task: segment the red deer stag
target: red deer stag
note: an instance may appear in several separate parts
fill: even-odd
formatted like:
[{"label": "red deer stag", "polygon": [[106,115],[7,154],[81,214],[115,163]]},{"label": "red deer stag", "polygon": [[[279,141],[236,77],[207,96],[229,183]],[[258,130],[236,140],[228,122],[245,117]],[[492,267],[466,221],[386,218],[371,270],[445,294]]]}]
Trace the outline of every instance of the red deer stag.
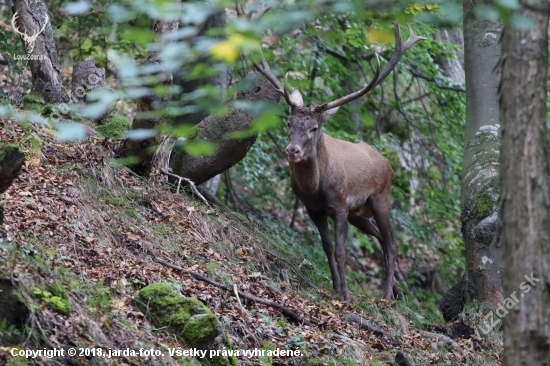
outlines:
[{"label": "red deer stag", "polygon": [[[394,276],[396,264],[397,246],[390,229],[391,189],[393,171],[389,163],[381,154],[365,143],[356,144],[336,139],[322,133],[323,123],[338,111],[338,107],[366,94],[382,82],[395,67],[406,50],[424,38],[415,35],[409,25],[410,37],[403,45],[399,25],[395,23],[394,28],[396,43],[395,50],[388,63],[381,72],[377,54],[378,65],[374,79],[360,90],[331,102],[306,108],[299,90],[295,90],[291,93],[277,80],[264,58],[261,64],[254,64],[255,68],[274,85],[283,96],[290,107],[290,116],[288,122],[290,128],[289,139],[286,151],[291,171],[291,183],[293,191],[306,206],[308,214],[318,229],[322,240],[324,250],[327,256],[332,277],[334,290],[338,292],[342,301],[349,305],[350,298],[345,276],[345,242],[349,222],[363,232],[373,236],[381,243],[384,254],[386,271],[386,281],[384,287],[384,298],[391,299],[399,288]],[[334,249],[330,236],[327,219],[329,216],[334,221],[336,245]]]}]

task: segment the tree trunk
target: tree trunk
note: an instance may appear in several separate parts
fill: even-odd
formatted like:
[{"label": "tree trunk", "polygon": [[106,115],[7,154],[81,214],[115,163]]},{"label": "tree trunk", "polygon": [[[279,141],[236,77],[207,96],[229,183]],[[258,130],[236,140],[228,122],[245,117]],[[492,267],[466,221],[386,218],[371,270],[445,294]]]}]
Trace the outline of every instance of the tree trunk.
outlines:
[{"label": "tree trunk", "polygon": [[[498,182],[500,139],[499,134],[500,126],[499,121],[498,88],[500,77],[497,66],[500,55],[499,41],[503,26],[498,22],[475,18],[474,8],[479,2],[464,0],[464,31],[466,86],[466,122],[461,204],[462,208],[462,231],[465,243],[466,270],[463,284],[468,290],[461,289],[454,292],[466,295],[456,305],[462,310],[463,305],[471,300],[470,295],[490,308],[496,308],[502,300],[501,263],[501,249],[496,232],[499,223],[498,214],[499,187]],[[446,319],[451,319],[458,315],[456,311],[446,314],[442,308]],[[444,297],[443,303],[455,301]]]},{"label": "tree trunk", "polygon": [[[144,176],[148,176],[152,167],[154,152],[152,149],[159,144],[159,137],[155,137],[143,140],[126,140],[123,149],[120,154],[124,156],[134,156],[138,158],[138,163],[131,167],[137,174]],[[140,117],[139,113],[149,112],[164,108],[170,103],[171,97],[170,93],[160,96],[154,95],[150,95],[140,98],[137,103],[137,113],[132,124],[131,129],[153,129],[163,122],[163,117]],[[164,34],[178,29],[179,25],[179,20],[169,21],[156,20],[153,27],[159,38]],[[156,49],[150,50],[146,54],[145,64],[152,65],[157,65],[161,63],[160,52]],[[159,77],[162,77],[162,85],[168,86],[172,84],[173,77],[171,73],[164,73]],[[182,0],[175,0],[175,4],[180,4]]]},{"label": "tree trunk", "polygon": [[[229,114],[222,116],[209,116],[197,125],[197,135],[194,139],[215,142],[217,146],[214,154],[210,156],[195,157],[175,148],[172,153],[170,165],[177,174],[190,179],[197,184],[202,183],[218,174],[223,172],[233,166],[244,158],[255,141],[257,136],[255,135],[242,139],[235,139],[227,138],[226,134],[237,131],[247,130],[255,120],[255,115],[250,111],[231,108]],[[257,80],[250,90],[238,96],[237,99],[249,101],[257,101],[278,103],[281,95],[276,91],[274,86],[257,73]]]},{"label": "tree trunk", "polygon": [[[16,148],[11,146],[7,146],[0,149],[0,194],[7,190],[12,183],[19,175],[25,159],[24,155]],[[0,205],[0,226],[3,222],[3,209]]]},{"label": "tree trunk", "polygon": [[57,103],[68,102],[68,97],[61,83],[61,69],[54,40],[54,37],[49,17],[47,8],[43,0],[14,0],[13,10],[14,16],[17,11],[17,18],[15,22],[19,34],[33,35],[38,33],[36,40],[30,39],[25,35],[22,35],[22,40],[28,55],[30,56],[29,63],[32,75],[33,89],[42,95],[46,103]]},{"label": "tree trunk", "polygon": [[508,310],[517,305],[504,318],[504,366],[533,365],[550,365],[550,206],[547,153],[546,148],[548,41],[548,12],[525,10],[523,14],[535,24],[529,31],[519,31],[509,27],[505,29],[502,44],[502,60],[503,66],[500,107],[502,126],[502,151],[501,155],[502,225],[501,235],[504,254],[504,271],[503,278],[505,293],[509,296],[504,304]]}]

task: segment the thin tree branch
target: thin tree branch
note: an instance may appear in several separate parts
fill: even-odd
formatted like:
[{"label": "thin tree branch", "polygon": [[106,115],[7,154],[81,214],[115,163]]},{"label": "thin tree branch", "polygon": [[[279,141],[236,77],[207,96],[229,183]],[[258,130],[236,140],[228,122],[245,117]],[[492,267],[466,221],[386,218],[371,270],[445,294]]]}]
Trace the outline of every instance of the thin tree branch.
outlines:
[{"label": "thin tree branch", "polygon": [[195,194],[206,204],[209,209],[213,209],[212,208],[208,202],[202,194],[198,191],[194,182],[189,179],[169,172],[163,169],[158,170],[163,174],[178,179],[177,194],[179,194],[179,189],[182,181],[184,181],[188,183]]},{"label": "thin tree branch", "polygon": [[[291,320],[300,323],[308,325],[313,325],[310,321],[306,319],[292,310],[276,302],[258,297],[248,293],[240,291],[236,291],[238,295],[249,300],[278,309]],[[156,262],[170,268],[190,275],[197,280],[207,283],[211,285],[230,292],[232,292],[237,288],[230,285],[225,285],[217,282],[207,277],[194,272],[159,259],[155,259]]]},{"label": "thin tree branch", "polygon": [[435,79],[422,74],[415,70],[411,69],[409,69],[410,73],[414,76],[421,79],[425,80],[429,82],[433,82],[438,88],[444,90],[448,90],[465,93],[467,91],[462,87],[457,87],[442,85]]}]

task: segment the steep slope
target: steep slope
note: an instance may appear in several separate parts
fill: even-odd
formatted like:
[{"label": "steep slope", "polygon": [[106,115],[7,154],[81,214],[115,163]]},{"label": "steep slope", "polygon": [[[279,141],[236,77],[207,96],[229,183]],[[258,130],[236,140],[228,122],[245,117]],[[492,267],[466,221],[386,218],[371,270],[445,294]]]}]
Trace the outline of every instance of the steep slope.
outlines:
[{"label": "steep slope", "polygon": [[[190,348],[165,327],[154,326],[146,313],[135,307],[139,292],[145,286],[159,282],[169,283],[183,295],[198,299],[216,314],[236,350],[257,351],[253,356],[238,355],[239,364],[283,365],[290,364],[326,365],[387,364],[402,360],[399,351],[418,365],[466,364],[487,365],[498,364],[499,347],[475,342],[469,337],[473,330],[462,322],[455,324],[454,340],[421,328],[422,318],[407,300],[390,302],[375,299],[378,293],[351,293],[356,303],[347,309],[332,294],[327,274],[317,269],[318,265],[304,262],[296,249],[299,236],[282,236],[225,209],[209,206],[194,196],[174,192],[190,190],[169,186],[161,174],[146,181],[114,163],[110,156],[113,142],[95,136],[80,143],[60,144],[47,127],[0,120],[0,141],[17,145],[25,152],[27,160],[20,176],[3,195],[5,222],[0,229],[0,292],[5,299],[10,295],[15,302],[0,301],[0,308],[13,309],[15,303],[20,305],[19,318],[0,311],[9,322],[0,323],[0,364],[75,365],[166,365],[193,364],[204,359],[180,354],[170,357],[170,350]],[[67,349],[71,347],[89,348],[78,357],[31,358],[13,357],[14,346],[20,349]],[[164,357],[124,354],[111,358],[100,356],[112,350],[141,350],[163,351]],[[291,357],[262,354],[261,350],[300,350],[300,356]],[[246,299],[251,295],[272,302],[270,306]],[[466,338],[460,338],[456,332],[461,329]],[[445,332],[444,326],[431,331]],[[352,320],[365,322],[362,327]]]}]

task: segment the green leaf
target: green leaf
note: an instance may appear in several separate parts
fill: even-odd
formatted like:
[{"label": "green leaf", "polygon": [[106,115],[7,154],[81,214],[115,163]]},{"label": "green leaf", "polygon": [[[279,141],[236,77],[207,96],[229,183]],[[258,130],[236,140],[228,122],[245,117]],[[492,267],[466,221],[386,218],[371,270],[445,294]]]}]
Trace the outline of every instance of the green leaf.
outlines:
[{"label": "green leaf", "polygon": [[521,5],[518,0],[495,0],[495,3],[503,7],[504,8],[511,10],[516,10],[521,9]]},{"label": "green leaf", "polygon": [[520,14],[517,14],[513,13],[510,19],[510,23],[514,29],[521,31],[527,31],[533,29],[534,25],[533,21],[525,16]]},{"label": "green leaf", "polygon": [[209,141],[199,140],[195,140],[193,141],[187,142],[183,145],[183,149],[190,154],[196,157],[207,155],[212,155],[215,151],[216,144]]},{"label": "green leaf", "polygon": [[479,5],[475,7],[474,11],[477,17],[480,18],[485,19],[492,20],[494,21],[499,20],[500,16],[498,9],[496,7],[488,5]]},{"label": "green leaf", "polygon": [[71,122],[59,122],[54,124],[54,128],[56,129],[56,137],[61,141],[82,141],[86,136],[86,131],[84,125],[79,123]]},{"label": "green leaf", "polygon": [[153,137],[157,134],[156,130],[152,129],[134,129],[126,132],[126,138],[132,140],[143,140],[148,139]]},{"label": "green leaf", "polygon": [[90,5],[87,1],[81,0],[80,1],[74,2],[69,2],[64,4],[64,8],[69,14],[76,15],[80,15],[85,13],[90,9]]},{"label": "green leaf", "polygon": [[137,43],[143,47],[152,42],[156,39],[156,33],[151,30],[147,29],[137,28],[126,29],[122,34],[121,39]]}]

